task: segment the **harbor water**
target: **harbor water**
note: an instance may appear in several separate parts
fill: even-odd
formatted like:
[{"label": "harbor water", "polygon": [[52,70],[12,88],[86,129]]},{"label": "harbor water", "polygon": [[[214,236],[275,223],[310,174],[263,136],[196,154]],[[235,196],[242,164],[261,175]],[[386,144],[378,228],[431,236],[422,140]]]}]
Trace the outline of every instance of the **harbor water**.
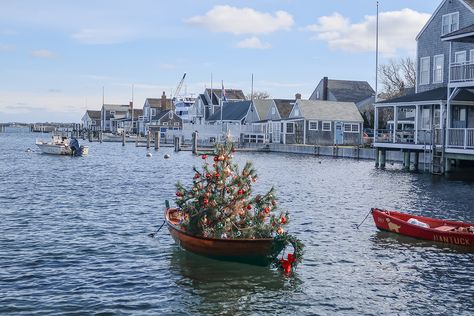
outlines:
[{"label": "harbor water", "polygon": [[151,149],[152,157],[146,157],[147,149],[133,144],[81,142],[90,147],[88,156],[75,158],[40,154],[34,145],[36,134],[0,134],[0,314],[11,315],[122,315],[271,315],[282,314],[305,315],[472,315],[474,311],[474,253],[459,248],[418,240],[378,231],[370,217],[357,229],[371,207],[408,211],[418,215],[474,222],[474,182],[403,172],[391,166],[385,171],[375,169],[373,161],[329,158],[307,155],[237,152],[234,159],[241,165],[248,160],[253,161],[259,177],[254,187],[256,194],[275,186],[280,209],[291,211],[289,230],[306,244],[304,260],[293,275],[288,277],[276,269],[212,260],[185,252],[176,245],[164,227],[153,239],[147,235],[155,231],[163,221],[164,200],[174,200],[176,182],[190,183],[193,175],[192,165],[201,166],[202,160],[188,152],[174,152],[172,148]]}]

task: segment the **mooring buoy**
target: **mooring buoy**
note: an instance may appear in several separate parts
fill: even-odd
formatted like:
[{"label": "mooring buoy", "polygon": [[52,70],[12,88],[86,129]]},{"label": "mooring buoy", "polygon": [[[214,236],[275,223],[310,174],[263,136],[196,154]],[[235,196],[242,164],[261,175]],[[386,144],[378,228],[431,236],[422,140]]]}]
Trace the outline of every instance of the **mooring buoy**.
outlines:
[{"label": "mooring buoy", "polygon": [[164,157],[166,159],[170,158],[170,155],[169,154],[165,154]]},{"label": "mooring buoy", "polygon": [[146,155],[146,157],[152,157],[152,155],[149,151]]}]

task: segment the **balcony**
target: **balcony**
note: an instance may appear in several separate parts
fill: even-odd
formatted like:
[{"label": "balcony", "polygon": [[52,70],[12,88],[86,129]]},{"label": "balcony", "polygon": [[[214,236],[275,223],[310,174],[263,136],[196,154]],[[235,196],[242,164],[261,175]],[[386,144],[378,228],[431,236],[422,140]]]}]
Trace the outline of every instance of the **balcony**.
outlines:
[{"label": "balcony", "polygon": [[449,83],[455,86],[465,86],[474,85],[474,61],[472,62],[458,62],[450,64],[450,81]]},{"label": "balcony", "polygon": [[447,143],[447,147],[453,148],[466,149],[474,149],[474,128],[449,128],[448,130]]}]

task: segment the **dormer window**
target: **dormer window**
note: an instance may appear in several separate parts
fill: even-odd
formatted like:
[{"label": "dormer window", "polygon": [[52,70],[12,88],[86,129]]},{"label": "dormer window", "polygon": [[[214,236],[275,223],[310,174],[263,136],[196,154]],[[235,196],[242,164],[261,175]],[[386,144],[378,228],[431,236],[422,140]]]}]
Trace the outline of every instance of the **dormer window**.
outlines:
[{"label": "dormer window", "polygon": [[442,35],[444,35],[458,30],[459,28],[459,12],[456,12],[448,14],[442,16]]}]

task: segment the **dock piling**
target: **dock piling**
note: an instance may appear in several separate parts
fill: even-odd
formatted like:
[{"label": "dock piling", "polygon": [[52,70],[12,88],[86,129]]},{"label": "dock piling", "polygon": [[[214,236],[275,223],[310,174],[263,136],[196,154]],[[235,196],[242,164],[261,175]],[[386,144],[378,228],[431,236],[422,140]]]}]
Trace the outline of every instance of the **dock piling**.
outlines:
[{"label": "dock piling", "polygon": [[198,132],[196,131],[192,133],[192,153],[195,155],[197,155],[198,151]]},{"label": "dock piling", "polygon": [[158,131],[156,132],[155,133],[154,138],[154,142],[155,150],[158,150],[160,146],[160,132]]}]

